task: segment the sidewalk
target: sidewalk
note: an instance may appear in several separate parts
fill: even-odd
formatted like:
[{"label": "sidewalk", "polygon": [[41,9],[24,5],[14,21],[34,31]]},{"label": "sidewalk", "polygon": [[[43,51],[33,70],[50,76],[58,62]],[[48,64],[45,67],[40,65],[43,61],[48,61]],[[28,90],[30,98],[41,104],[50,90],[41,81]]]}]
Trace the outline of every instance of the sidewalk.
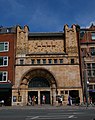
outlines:
[{"label": "sidewalk", "polygon": [[76,109],[95,109],[95,106],[87,106],[89,107],[85,106],[76,106],[74,105],[70,106],[66,105],[62,106],[58,106],[46,105],[37,105],[33,106],[4,106],[0,107],[0,111],[2,109],[71,109],[69,110]]}]

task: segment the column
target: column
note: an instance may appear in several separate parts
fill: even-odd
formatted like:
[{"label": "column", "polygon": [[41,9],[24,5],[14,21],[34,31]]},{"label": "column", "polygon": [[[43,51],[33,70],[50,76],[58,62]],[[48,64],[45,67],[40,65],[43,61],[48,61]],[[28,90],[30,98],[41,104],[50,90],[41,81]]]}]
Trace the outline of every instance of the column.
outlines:
[{"label": "column", "polygon": [[40,105],[40,90],[38,90],[38,105]]}]

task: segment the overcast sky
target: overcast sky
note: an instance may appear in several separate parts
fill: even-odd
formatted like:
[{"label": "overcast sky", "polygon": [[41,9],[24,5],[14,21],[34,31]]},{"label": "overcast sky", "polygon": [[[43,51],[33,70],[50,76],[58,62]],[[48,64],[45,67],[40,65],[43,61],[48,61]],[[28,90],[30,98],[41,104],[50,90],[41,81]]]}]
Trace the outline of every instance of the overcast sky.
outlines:
[{"label": "overcast sky", "polygon": [[95,22],[95,0],[0,0],[0,25],[6,27],[18,25],[25,26],[23,25],[28,25],[31,32],[50,32],[63,31],[63,28],[65,24],[67,24],[71,27],[72,24],[78,24],[82,27],[86,27],[90,25],[93,22]]}]

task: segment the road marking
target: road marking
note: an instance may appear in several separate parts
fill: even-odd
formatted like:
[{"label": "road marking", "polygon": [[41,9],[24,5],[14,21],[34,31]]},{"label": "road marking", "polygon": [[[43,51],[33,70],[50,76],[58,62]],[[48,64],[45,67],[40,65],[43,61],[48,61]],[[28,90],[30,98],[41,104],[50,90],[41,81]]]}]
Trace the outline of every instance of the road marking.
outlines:
[{"label": "road marking", "polygon": [[36,116],[29,119],[35,119],[40,117],[38,116]]},{"label": "road marking", "polygon": [[75,115],[71,115],[67,118],[73,118],[74,116]]}]

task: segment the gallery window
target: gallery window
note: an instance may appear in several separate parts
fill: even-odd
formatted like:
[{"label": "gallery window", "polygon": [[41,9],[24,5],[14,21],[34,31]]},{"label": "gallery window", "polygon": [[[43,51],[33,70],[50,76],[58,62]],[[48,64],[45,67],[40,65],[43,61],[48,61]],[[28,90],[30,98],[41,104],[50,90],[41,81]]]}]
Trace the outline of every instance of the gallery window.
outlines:
[{"label": "gallery window", "polygon": [[0,71],[0,82],[7,82],[7,78],[8,74],[6,71]]},{"label": "gallery window", "polygon": [[0,52],[2,52],[9,51],[9,42],[0,42]]}]

